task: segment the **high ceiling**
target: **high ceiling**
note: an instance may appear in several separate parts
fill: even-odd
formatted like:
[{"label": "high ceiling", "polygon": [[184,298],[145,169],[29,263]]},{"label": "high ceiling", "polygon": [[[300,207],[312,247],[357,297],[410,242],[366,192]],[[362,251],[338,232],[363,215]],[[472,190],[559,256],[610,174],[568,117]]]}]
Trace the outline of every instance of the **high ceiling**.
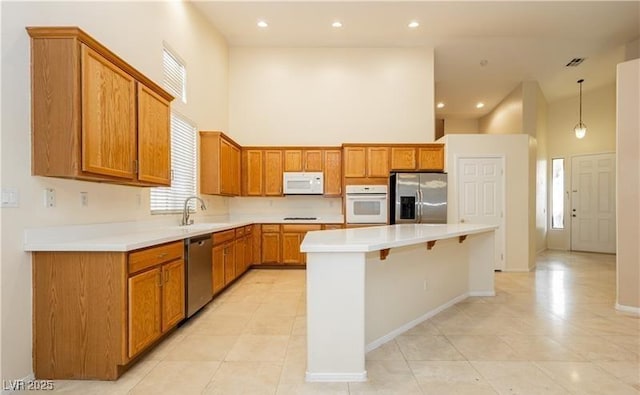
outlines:
[{"label": "high ceiling", "polygon": [[[436,111],[437,117],[476,118],[487,113],[522,81],[537,80],[548,102],[578,94],[577,79],[584,78],[583,88],[585,92],[615,81],[615,65],[625,58],[624,46],[640,37],[640,1],[493,1],[358,1],[352,2],[330,1],[195,1],[195,5],[226,38],[230,46],[291,47],[433,47],[435,52],[436,102],[443,101],[447,106]],[[564,67],[570,60],[577,57],[587,58],[579,67]],[[410,21],[418,21],[421,25],[413,30],[407,26]],[[340,29],[330,26],[336,19],[344,24]],[[267,21],[269,26],[263,29],[257,26],[259,20]],[[486,103],[484,108],[476,109],[475,104],[479,101]]]}]

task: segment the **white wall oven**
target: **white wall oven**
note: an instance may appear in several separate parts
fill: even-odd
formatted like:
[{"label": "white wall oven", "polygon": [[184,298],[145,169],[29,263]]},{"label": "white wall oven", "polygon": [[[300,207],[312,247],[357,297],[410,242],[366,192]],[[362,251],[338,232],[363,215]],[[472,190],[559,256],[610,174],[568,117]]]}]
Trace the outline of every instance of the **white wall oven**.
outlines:
[{"label": "white wall oven", "polygon": [[352,224],[386,224],[388,220],[388,187],[385,185],[346,185],[346,222]]}]

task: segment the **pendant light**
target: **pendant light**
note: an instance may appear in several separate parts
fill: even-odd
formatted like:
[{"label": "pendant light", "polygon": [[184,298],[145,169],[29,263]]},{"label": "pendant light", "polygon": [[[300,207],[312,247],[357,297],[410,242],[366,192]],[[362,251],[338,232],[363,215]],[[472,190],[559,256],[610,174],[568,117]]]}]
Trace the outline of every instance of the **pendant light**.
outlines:
[{"label": "pendant light", "polygon": [[582,84],[584,81],[584,79],[581,79],[576,82],[580,85],[579,96],[579,120],[578,124],[575,125],[574,130],[574,131],[576,138],[581,139],[585,137],[587,131],[587,127],[586,126],[582,121]]}]

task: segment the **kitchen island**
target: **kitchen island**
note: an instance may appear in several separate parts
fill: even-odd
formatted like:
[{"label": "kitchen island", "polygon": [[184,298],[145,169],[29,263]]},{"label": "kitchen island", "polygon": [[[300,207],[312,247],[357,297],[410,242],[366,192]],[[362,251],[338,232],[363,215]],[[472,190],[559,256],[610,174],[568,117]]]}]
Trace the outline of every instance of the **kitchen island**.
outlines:
[{"label": "kitchen island", "polygon": [[470,296],[494,296],[494,226],[466,224],[404,224],[352,229],[308,232],[301,246],[301,251],[307,253],[307,381],[366,381],[365,354],[441,311]]}]

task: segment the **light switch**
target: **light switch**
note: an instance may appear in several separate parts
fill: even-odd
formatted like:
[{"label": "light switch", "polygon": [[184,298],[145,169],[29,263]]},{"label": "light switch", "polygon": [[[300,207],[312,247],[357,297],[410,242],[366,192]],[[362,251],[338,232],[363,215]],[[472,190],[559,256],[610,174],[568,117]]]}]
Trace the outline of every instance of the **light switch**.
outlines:
[{"label": "light switch", "polygon": [[1,207],[14,208],[19,207],[19,192],[17,188],[2,188],[2,194],[1,192],[2,198]]}]

